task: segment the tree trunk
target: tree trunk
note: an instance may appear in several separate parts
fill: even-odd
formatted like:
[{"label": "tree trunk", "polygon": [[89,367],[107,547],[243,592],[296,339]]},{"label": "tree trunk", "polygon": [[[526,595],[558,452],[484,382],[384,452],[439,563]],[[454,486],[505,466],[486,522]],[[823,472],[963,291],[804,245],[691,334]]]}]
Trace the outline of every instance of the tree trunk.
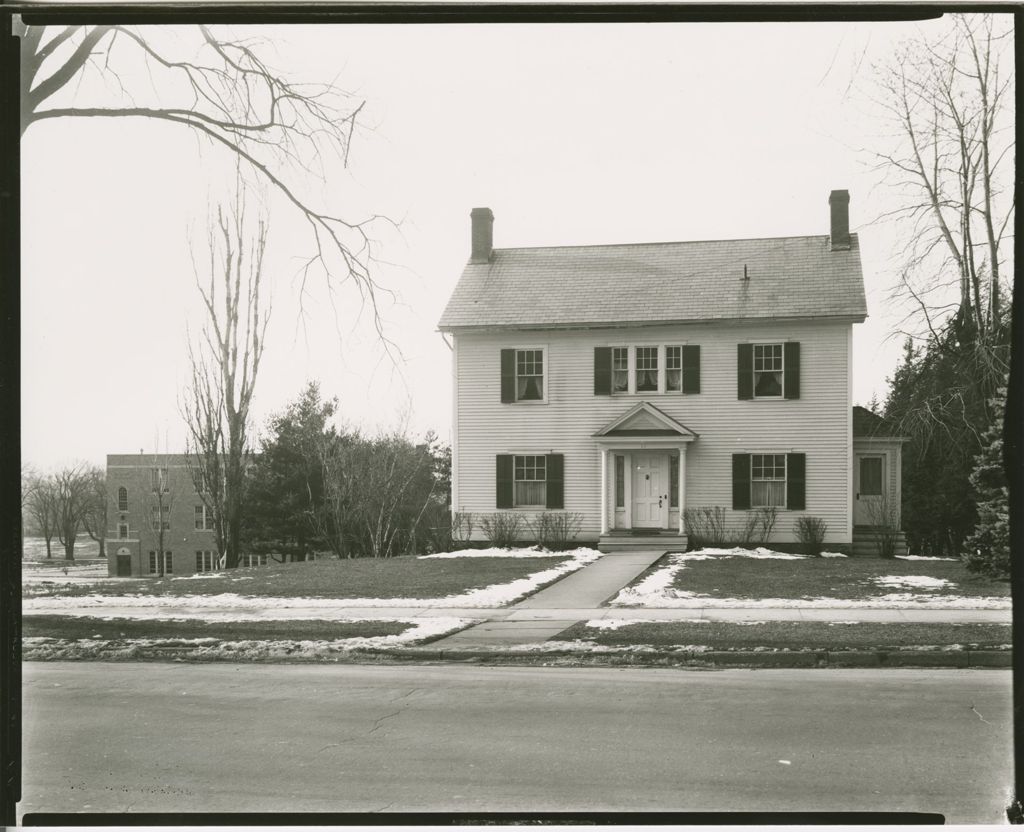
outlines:
[{"label": "tree trunk", "polygon": [[99,558],[106,558],[105,545],[105,538],[101,536],[98,540],[99,546]]},{"label": "tree trunk", "polygon": [[52,536],[45,537],[46,547],[46,555],[47,559],[52,559]]},{"label": "tree trunk", "polygon": [[70,536],[64,544],[65,554],[65,561],[74,561],[74,554],[75,538]]}]

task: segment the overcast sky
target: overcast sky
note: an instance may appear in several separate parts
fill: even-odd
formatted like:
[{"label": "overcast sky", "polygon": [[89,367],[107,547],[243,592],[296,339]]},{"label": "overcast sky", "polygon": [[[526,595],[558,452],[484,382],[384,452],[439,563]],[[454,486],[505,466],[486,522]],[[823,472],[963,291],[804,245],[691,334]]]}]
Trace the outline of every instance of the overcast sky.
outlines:
[{"label": "overcast sky", "polygon": [[[332,80],[367,102],[346,172],[329,165],[326,182],[305,181],[308,194],[352,218],[379,213],[400,222],[400,234],[378,225],[378,280],[397,291],[399,302],[382,306],[387,333],[405,357],[396,363],[385,357],[351,286],[340,288],[337,317],[315,285],[300,320],[295,288],[297,265],[313,248],[306,226],[273,198],[267,274],[275,292],[268,344],[255,397],[256,426],[296,397],[308,379],[319,379],[325,397],[338,396],[343,419],[371,430],[411,406],[411,430],[449,436],[451,417],[450,354],[435,325],[469,253],[469,209],[492,207],[496,247],[828,234],[828,193],[837,187],[850,190],[852,228],[860,234],[870,319],[854,328],[854,402],[883,397],[902,345],[887,338],[901,316],[885,299],[895,277],[892,230],[871,220],[891,205],[860,149],[878,143],[886,128],[857,92],[871,62],[881,59],[920,24],[719,24],[298,26],[230,30],[268,38],[267,60],[294,80]],[[102,464],[106,453],[183,449],[185,433],[177,407],[187,378],[186,325],[200,322],[188,240],[202,241],[209,203],[216,198],[232,159],[174,125],[81,120],[39,122],[26,132],[23,153],[22,458],[43,468],[78,459]],[[85,103],[98,93],[86,85],[67,94]],[[125,86],[146,84],[142,73],[128,71]],[[191,42],[188,27],[160,35]]]}]

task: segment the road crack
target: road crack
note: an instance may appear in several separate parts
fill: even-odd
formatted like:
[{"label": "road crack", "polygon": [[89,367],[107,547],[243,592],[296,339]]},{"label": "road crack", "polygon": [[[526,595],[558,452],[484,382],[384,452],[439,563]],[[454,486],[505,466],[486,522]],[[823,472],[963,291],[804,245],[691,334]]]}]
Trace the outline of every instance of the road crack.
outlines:
[{"label": "road crack", "polygon": [[992,725],[992,723],[985,719],[975,707],[974,703],[971,704],[971,709],[978,717],[983,723],[987,724]]},{"label": "road crack", "polygon": [[403,709],[400,709],[392,713],[387,714],[375,720],[375,724],[367,733],[367,735],[371,734],[378,730],[385,720],[392,718],[401,714]]}]

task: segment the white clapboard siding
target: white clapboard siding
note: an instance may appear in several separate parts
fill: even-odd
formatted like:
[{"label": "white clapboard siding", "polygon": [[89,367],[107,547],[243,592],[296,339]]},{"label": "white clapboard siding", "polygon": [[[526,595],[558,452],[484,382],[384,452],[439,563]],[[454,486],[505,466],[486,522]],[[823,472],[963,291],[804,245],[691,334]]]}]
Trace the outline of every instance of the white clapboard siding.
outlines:
[{"label": "white clapboard siding", "polygon": [[[843,543],[851,540],[851,324],[846,322],[776,322],[705,324],[618,329],[479,333],[464,332],[455,335],[456,400],[453,508],[458,511],[490,513],[496,509],[495,455],[502,453],[564,453],[565,466],[565,510],[584,515],[581,539],[595,539],[600,531],[600,453],[591,435],[641,401],[648,401],[699,435],[687,450],[685,506],[721,506],[729,510],[729,525],[742,525],[742,512],[732,513],[731,454],[739,452],[801,452],[806,454],[806,512],[780,510],[772,541],[793,542],[795,517],[804,514],[821,517],[828,525],[827,542]],[[650,394],[599,396],[593,395],[593,350],[597,345],[646,344],[698,344],[701,348],[701,394]],[[737,343],[779,341],[801,343],[801,383],[799,400],[737,400]],[[500,400],[500,352],[501,348],[546,348],[546,403],[503,404]]]}]

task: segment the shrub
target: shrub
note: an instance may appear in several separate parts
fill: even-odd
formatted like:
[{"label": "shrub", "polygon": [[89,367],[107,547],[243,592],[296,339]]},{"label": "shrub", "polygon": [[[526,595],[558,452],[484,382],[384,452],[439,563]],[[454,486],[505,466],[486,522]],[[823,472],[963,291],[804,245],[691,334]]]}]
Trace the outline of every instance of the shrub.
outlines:
[{"label": "shrub", "polygon": [[768,542],[777,519],[777,511],[775,507],[761,507],[746,513],[746,518],[740,538],[741,545],[748,547],[753,544],[761,546]]},{"label": "shrub", "polygon": [[535,516],[532,522],[527,523],[539,545],[549,550],[556,551],[567,549],[571,541],[575,539],[581,528],[583,516],[579,513],[561,512],[543,512]]},{"label": "shrub", "polygon": [[894,558],[899,532],[899,506],[888,495],[884,495],[876,501],[869,504],[868,516],[875,533],[875,542],[878,555],[882,558]]},{"label": "shrub", "polygon": [[519,538],[523,525],[523,516],[513,512],[497,512],[489,515],[481,515],[480,520],[480,527],[488,541],[496,548],[512,548]]},{"label": "shrub", "polygon": [[800,516],[796,522],[796,533],[806,555],[810,557],[820,557],[823,550],[824,539],[827,531],[827,525],[821,518],[812,516]]},{"label": "shrub", "polygon": [[683,515],[685,528],[694,546],[714,545],[719,546],[725,542],[726,536],[725,520],[726,512],[722,506],[704,506],[684,509]]},{"label": "shrub", "polygon": [[476,520],[475,515],[471,512],[455,512],[452,514],[450,535],[453,549],[463,549],[470,547]]}]

